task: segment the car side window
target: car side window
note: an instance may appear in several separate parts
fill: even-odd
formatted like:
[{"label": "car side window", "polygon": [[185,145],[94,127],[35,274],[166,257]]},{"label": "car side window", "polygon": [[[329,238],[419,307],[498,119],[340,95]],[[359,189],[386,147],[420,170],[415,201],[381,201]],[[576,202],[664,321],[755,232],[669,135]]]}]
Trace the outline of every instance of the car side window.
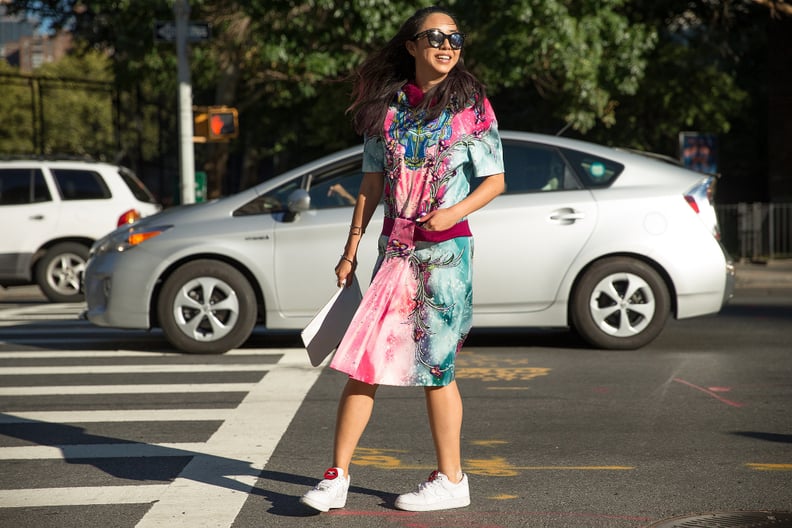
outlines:
[{"label": "car side window", "polygon": [[360,159],[355,161],[336,168],[326,173],[311,175],[308,189],[311,199],[311,209],[323,209],[355,206],[363,175]]},{"label": "car side window", "polygon": [[309,174],[301,178],[294,178],[247,203],[234,212],[234,216],[241,216],[259,214],[269,214],[288,211],[288,198],[294,190],[305,187],[311,198],[310,208],[314,210],[341,207],[350,207],[355,204],[362,180],[362,160],[357,156],[353,161],[334,166],[325,172]]},{"label": "car side window", "polygon": [[558,150],[554,148],[531,143],[503,141],[503,145],[506,186],[506,194],[527,193],[577,189],[581,187],[573,170]]},{"label": "car side window", "polygon": [[63,200],[83,200],[106,199],[111,198],[111,194],[109,189],[99,173],[89,170],[67,169],[53,169],[52,172]]},{"label": "car side window", "polygon": [[16,168],[12,169],[4,169],[0,170],[0,205],[20,205],[50,201],[52,198],[41,170],[39,169],[31,169]]},{"label": "car side window", "polygon": [[263,214],[270,214],[288,211],[288,196],[295,190],[301,188],[301,178],[295,178],[275,188],[264,194],[258,196],[254,199],[234,211],[233,216],[243,216]]},{"label": "car side window", "polygon": [[568,159],[586,188],[602,188],[610,186],[621,173],[624,169],[624,165],[608,159],[593,155],[569,149],[563,149],[564,156]]}]

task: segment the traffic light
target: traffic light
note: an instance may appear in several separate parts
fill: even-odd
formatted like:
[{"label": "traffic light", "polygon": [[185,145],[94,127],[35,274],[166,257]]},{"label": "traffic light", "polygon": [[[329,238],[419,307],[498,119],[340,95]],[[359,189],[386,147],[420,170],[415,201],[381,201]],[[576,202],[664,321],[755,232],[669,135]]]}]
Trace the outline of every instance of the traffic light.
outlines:
[{"label": "traffic light", "polygon": [[238,113],[237,108],[221,106],[213,106],[211,107],[204,107],[194,114],[194,141],[199,142],[217,142],[228,141],[238,136]]}]

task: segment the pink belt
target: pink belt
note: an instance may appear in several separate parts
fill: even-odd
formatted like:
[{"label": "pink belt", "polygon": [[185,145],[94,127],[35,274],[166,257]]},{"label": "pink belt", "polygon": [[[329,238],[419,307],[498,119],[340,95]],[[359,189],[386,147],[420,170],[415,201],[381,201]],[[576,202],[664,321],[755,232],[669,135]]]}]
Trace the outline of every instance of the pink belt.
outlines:
[{"label": "pink belt", "polygon": [[[467,220],[463,220],[446,230],[439,231],[425,230],[415,223],[413,238],[415,242],[419,241],[436,243],[459,237],[470,237],[472,234]],[[394,227],[395,219],[386,217],[383,222],[382,235],[390,237]]]}]

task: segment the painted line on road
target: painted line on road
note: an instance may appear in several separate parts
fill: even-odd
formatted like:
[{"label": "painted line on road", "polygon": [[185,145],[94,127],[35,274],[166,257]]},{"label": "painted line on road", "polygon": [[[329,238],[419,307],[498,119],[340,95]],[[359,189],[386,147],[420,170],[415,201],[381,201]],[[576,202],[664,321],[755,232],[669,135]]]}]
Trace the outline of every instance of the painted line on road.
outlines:
[{"label": "painted line on road", "polygon": [[156,484],[156,485],[122,486],[87,487],[53,488],[22,489],[16,490],[0,490],[0,504],[3,508],[14,507],[43,507],[115,504],[142,504],[154,502],[167,489],[167,485]]},{"label": "painted line on road", "polygon": [[137,525],[137,528],[160,528],[165,525],[171,528],[203,526],[231,526],[242,508],[258,478],[300,407],[306,395],[318,378],[323,369],[311,367],[304,350],[295,350],[284,355],[278,363],[279,367],[263,378],[208,441],[204,448],[213,455],[196,455],[178,477],[165,491]]},{"label": "painted line on road", "polygon": [[744,406],[745,404],[737,402],[732,401],[724,398],[712,391],[689,382],[680,378],[673,378],[673,381],[687,386],[693,388],[706,394],[720,401],[725,404],[730,406],[739,408]]},{"label": "painted line on road", "polygon": [[271,370],[273,364],[192,364],[178,365],[156,364],[144,364],[140,365],[101,365],[67,366],[15,367],[0,367],[0,375],[11,376],[36,376],[58,374],[97,374],[120,373],[131,374],[201,372],[237,372],[266,371]]},{"label": "painted line on road", "polygon": [[750,469],[761,471],[792,471],[792,464],[768,463],[746,463],[745,465]]},{"label": "painted line on road", "polygon": [[215,421],[227,419],[234,409],[163,409],[141,410],[106,410],[84,411],[39,411],[0,413],[0,424],[25,423],[41,423],[62,424],[106,422],[110,423],[133,422],[186,421]]},{"label": "painted line on road", "polygon": [[[628,471],[636,469],[636,466],[608,465],[588,466],[584,465],[564,466],[553,465],[535,466],[515,466],[503,457],[493,457],[486,459],[467,459],[463,461],[464,471],[468,474],[493,477],[507,477],[518,476],[521,471]],[[435,468],[433,466],[404,464],[396,455],[407,452],[401,450],[369,448],[358,447],[353,455],[352,464],[359,466],[366,466],[388,470],[417,470],[430,471]]]},{"label": "painted line on road", "polygon": [[[0,359],[27,359],[34,358],[38,359],[61,358],[106,358],[129,357],[147,357],[151,358],[174,357],[193,357],[180,352],[151,352],[120,349],[119,350],[103,351],[86,350],[80,351],[24,351],[0,352]],[[308,363],[307,352],[300,348],[274,348],[272,349],[237,349],[226,352],[221,356],[279,356],[285,354],[294,354],[297,350],[306,355],[305,363]],[[207,360],[212,357],[207,355]]]},{"label": "painted line on road", "polygon": [[64,386],[20,387],[0,387],[0,396],[30,396],[53,395],[121,394],[207,393],[240,392],[247,392],[254,387],[255,383],[218,383],[212,384],[205,384],[129,385],[98,385]]},{"label": "painted line on road", "polygon": [[0,449],[0,460],[31,460],[56,459],[65,460],[88,459],[118,458],[157,457],[180,457],[193,456],[207,452],[205,443],[167,443],[155,444],[133,443],[105,444],[76,444],[49,446],[44,445],[5,447]]}]

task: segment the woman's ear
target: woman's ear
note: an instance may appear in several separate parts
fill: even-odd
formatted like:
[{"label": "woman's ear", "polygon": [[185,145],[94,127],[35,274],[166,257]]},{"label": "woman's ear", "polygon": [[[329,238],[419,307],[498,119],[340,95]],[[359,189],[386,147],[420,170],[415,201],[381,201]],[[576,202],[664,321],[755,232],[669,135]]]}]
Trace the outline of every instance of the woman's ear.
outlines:
[{"label": "woman's ear", "polygon": [[409,54],[414,57],[416,56],[416,46],[415,41],[410,40],[405,43],[405,46]]}]

